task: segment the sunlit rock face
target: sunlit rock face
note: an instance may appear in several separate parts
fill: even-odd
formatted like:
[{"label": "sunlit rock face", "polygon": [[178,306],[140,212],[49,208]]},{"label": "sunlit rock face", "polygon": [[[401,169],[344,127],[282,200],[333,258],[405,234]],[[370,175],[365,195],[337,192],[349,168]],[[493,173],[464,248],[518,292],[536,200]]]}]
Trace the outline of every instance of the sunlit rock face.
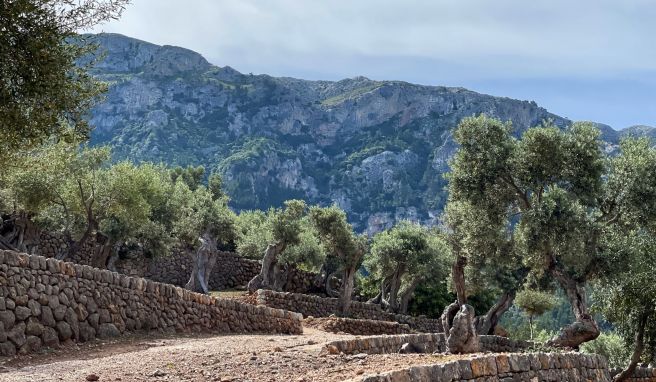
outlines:
[{"label": "sunlit rock face", "polygon": [[[92,72],[110,84],[106,99],[92,111],[91,123],[95,126],[91,143],[113,145],[115,159],[162,162],[172,165],[201,164],[224,175],[225,188],[235,209],[269,208],[293,197],[325,205],[336,203],[347,211],[350,219],[359,231],[373,233],[403,219],[433,224],[444,206],[446,193],[444,174],[448,169],[448,162],[457,148],[452,137],[452,131],[462,118],[483,113],[511,122],[518,133],[547,119],[564,128],[570,121],[548,112],[532,102],[489,96],[458,88],[423,86],[396,81],[376,81],[361,77],[332,82],[243,74],[232,68],[211,65],[199,54],[183,48],[156,45],[115,34],[96,35],[97,41],[106,54]],[[616,131],[602,125],[611,150],[618,139]]]}]

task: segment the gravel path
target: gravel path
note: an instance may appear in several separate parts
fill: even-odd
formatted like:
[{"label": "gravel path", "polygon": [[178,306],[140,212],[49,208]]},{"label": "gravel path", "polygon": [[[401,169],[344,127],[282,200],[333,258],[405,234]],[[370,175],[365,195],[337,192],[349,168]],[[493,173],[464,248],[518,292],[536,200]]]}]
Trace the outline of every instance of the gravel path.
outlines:
[{"label": "gravel path", "polygon": [[223,335],[219,336],[163,337],[133,336],[110,342],[94,342],[66,348],[58,351],[14,358],[0,363],[0,381],[22,382],[45,381],[85,381],[89,380],[108,381],[280,381],[292,382],[331,381],[344,381],[366,374],[392,370],[411,365],[437,363],[450,360],[454,357],[424,354],[404,355],[362,355],[356,356],[334,355],[318,356],[323,343],[354,336],[328,333],[307,327],[304,334],[295,336],[271,335]]}]

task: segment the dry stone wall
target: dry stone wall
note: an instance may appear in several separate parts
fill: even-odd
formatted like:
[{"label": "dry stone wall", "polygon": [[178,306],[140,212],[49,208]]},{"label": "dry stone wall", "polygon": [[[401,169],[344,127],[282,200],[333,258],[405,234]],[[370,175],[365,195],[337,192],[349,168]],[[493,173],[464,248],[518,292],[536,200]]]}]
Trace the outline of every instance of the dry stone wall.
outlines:
[{"label": "dry stone wall", "polygon": [[480,335],[478,338],[481,351],[498,352],[520,352],[535,346],[534,343],[529,341],[515,340],[505,337],[493,335]]},{"label": "dry stone wall", "polygon": [[85,341],[98,337],[111,337],[126,332],[143,330],[180,331],[205,331],[231,333],[249,333],[253,332],[302,334],[302,316],[296,313],[224,299],[218,299],[188,291],[174,286],[72,263],[9,251],[0,251],[0,355],[10,355],[35,351],[43,346],[56,347],[63,342]]},{"label": "dry stone wall", "polygon": [[313,327],[325,331],[335,333],[346,333],[356,335],[369,335],[392,334],[404,334],[411,333],[411,329],[408,325],[395,322],[373,320],[357,319],[334,317],[329,317],[317,318],[309,317],[304,320],[304,326]]},{"label": "dry stone wall", "polygon": [[376,336],[335,341],[326,344],[323,351],[324,353],[339,354],[337,353],[352,354],[357,354],[361,353],[372,354],[387,354],[398,353],[402,346],[407,343],[411,345],[415,352],[421,353],[446,352],[446,341],[443,333],[421,333],[419,334],[391,335]]},{"label": "dry stone wall", "polygon": [[[163,256],[150,259],[143,256],[137,256],[117,262],[116,267],[119,272],[147,278],[155,281],[167,283],[179,286],[183,286],[188,282],[193,265],[193,256],[186,251],[176,250],[169,256]],[[258,261],[244,258],[230,252],[219,252],[218,259],[209,280],[210,290],[221,290],[244,286],[259,272],[261,267]]]},{"label": "dry stone wall", "polygon": [[[266,290],[258,290],[257,304],[269,307],[288,310],[301,313],[305,317],[327,317],[336,313],[339,305],[337,298],[323,298],[317,296]],[[412,329],[416,331],[433,333],[442,332],[442,325],[440,320],[423,317],[415,317],[406,315],[394,314],[383,311],[379,305],[353,301],[351,305],[351,310],[352,318],[374,320],[398,322],[402,324],[406,324]]]},{"label": "dry stone wall", "polygon": [[603,356],[575,353],[532,353],[530,354],[502,354],[478,357],[441,364],[415,366],[407,369],[393,371],[375,375],[366,376],[356,380],[363,382],[435,382],[470,381],[502,381],[506,382],[517,381],[555,381],[582,382],[610,382],[610,377],[606,360]]},{"label": "dry stone wall", "polygon": [[[625,381],[629,382],[656,382],[656,368],[637,367],[631,377],[630,377]],[[611,376],[614,376],[618,374],[623,370],[620,369],[612,369],[611,372]]]},{"label": "dry stone wall", "polygon": [[[68,251],[68,245],[64,235],[58,232],[53,232],[41,231],[39,237],[39,243],[35,248],[32,254],[47,257],[56,257],[60,254],[64,253]],[[94,242],[95,238],[93,237],[87,241],[69,261],[80,264],[86,265],[90,265],[95,248]]]},{"label": "dry stone wall", "polygon": [[[138,250],[129,253],[127,257],[120,259],[114,263],[116,271],[134,277],[143,277],[156,281],[180,286],[184,286],[190,278],[190,273],[193,267],[193,256],[187,251],[175,247],[170,255],[151,258],[144,255]],[[243,287],[260,272],[261,264],[258,260],[248,259],[231,252],[219,252],[219,258],[209,280],[210,288],[214,290],[220,290]],[[68,250],[65,238],[61,233],[56,232],[40,231],[39,242],[32,254],[48,257],[55,257]],[[317,292],[317,288],[314,284],[316,274],[291,267],[288,271],[287,281],[284,287],[284,291],[299,293]],[[92,265],[93,255],[97,247],[93,237],[72,257],[65,260],[79,264]]]},{"label": "dry stone wall", "polygon": [[[420,334],[394,335],[377,336],[336,341],[326,344],[326,351],[333,353],[358,354],[356,353],[379,354],[385,354],[398,353],[404,344],[409,344],[411,352],[420,353],[446,352],[446,339],[444,333],[422,333]],[[480,352],[521,352],[530,348],[532,344],[526,341],[519,341],[497,336],[479,336]]]}]

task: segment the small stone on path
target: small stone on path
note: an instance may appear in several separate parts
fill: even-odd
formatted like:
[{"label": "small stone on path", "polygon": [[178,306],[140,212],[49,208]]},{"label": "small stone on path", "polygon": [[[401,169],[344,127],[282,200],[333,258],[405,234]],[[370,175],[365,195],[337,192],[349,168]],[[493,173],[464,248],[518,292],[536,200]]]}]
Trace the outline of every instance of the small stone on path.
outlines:
[{"label": "small stone on path", "polygon": [[166,375],[166,372],[163,371],[159,369],[158,369],[153,372],[153,373],[148,376],[151,377],[161,377]]}]

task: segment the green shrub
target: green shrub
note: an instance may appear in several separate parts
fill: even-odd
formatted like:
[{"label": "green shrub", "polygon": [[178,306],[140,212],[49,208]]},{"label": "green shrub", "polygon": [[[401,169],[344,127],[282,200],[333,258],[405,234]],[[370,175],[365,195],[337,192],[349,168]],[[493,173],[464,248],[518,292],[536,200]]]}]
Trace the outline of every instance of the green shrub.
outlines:
[{"label": "green shrub", "polygon": [[621,368],[625,368],[630,358],[630,353],[621,337],[613,332],[604,332],[596,339],[581,345],[581,351],[585,353],[594,353],[602,355],[606,357],[611,368],[617,367]]}]

